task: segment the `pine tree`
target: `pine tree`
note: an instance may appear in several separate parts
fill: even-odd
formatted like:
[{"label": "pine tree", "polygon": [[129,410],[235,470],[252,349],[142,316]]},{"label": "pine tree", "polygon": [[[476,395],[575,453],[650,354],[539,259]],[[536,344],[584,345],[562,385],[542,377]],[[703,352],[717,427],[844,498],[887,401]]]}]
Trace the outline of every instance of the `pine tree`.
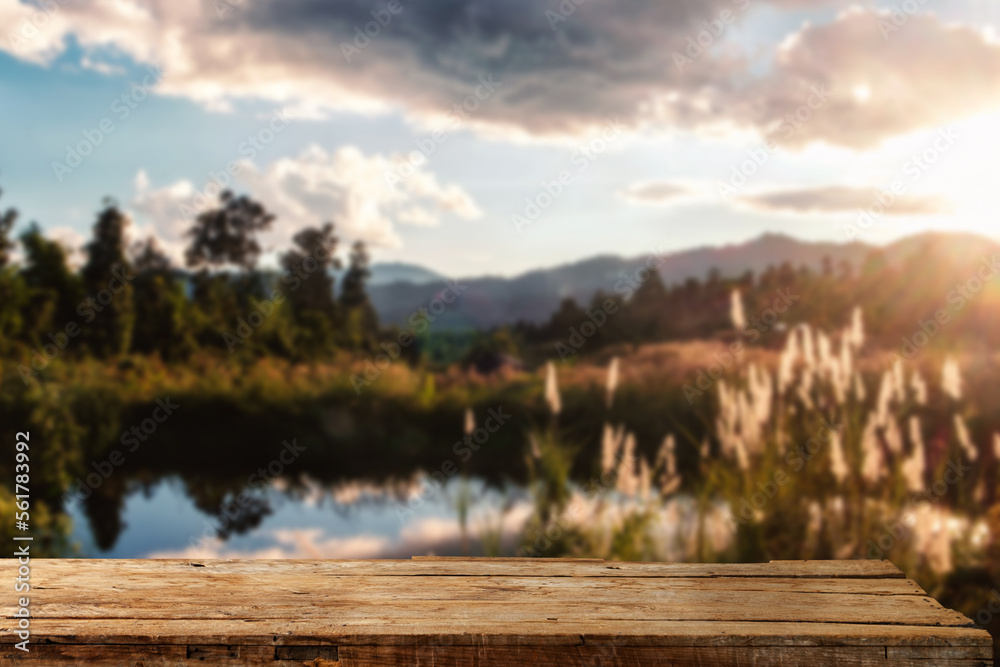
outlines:
[{"label": "pine tree", "polygon": [[370,349],[374,347],[378,328],[377,317],[365,290],[365,284],[370,276],[369,257],[363,242],[358,241],[353,244],[350,256],[348,269],[344,276],[340,300],[344,310],[345,330],[348,344],[355,349]]},{"label": "pine tree", "polygon": [[105,200],[106,207],[99,215],[93,229],[94,238],[86,247],[88,258],[81,272],[83,286],[86,293],[83,324],[84,338],[92,352],[101,356],[108,356],[126,353],[130,347],[135,318],[132,281],[134,277],[126,257],[125,234],[130,221],[118,208],[114,202]]},{"label": "pine tree", "polygon": [[334,292],[334,280],[329,270],[341,268],[340,261],[334,255],[338,241],[333,233],[334,227],[332,223],[328,223],[321,228],[306,228],[292,237],[296,247],[282,256],[281,263],[285,271],[283,283],[296,325],[295,337],[299,348],[312,354],[330,350],[333,344],[338,310]]}]

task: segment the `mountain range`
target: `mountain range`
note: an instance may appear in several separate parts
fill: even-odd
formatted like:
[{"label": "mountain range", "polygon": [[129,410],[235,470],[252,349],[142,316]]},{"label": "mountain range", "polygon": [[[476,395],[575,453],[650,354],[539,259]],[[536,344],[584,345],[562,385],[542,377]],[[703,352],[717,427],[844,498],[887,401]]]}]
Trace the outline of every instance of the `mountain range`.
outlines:
[{"label": "mountain range", "polygon": [[[457,280],[464,291],[433,326],[448,329],[488,329],[522,321],[536,323],[546,322],[564,298],[571,297],[586,306],[599,289],[611,295],[624,276],[634,274],[650,257],[626,257],[603,255],[556,267],[532,271],[515,277],[477,277]],[[704,279],[714,268],[723,277],[737,277],[748,271],[758,273],[785,262],[818,270],[827,257],[835,267],[845,262],[857,269],[876,246],[855,241],[847,244],[801,241],[785,235],[766,234],[748,242],[717,247],[702,247],[659,256],[659,274],[666,285],[681,283],[689,278]],[[368,292],[380,319],[385,324],[405,325],[411,315],[429,304],[444,288],[446,277],[419,266],[396,264],[374,264]],[[997,246],[991,241],[973,234],[927,233],[905,238],[882,248],[888,262],[902,262],[930,241],[947,241],[947,246],[958,256],[968,256]]]}]

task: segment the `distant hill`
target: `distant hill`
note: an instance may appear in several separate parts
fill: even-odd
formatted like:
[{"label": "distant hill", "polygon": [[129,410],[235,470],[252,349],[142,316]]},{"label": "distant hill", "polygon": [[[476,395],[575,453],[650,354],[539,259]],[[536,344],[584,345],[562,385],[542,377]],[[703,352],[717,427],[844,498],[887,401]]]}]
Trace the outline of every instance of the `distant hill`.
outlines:
[{"label": "distant hill", "polygon": [[[370,268],[371,275],[367,284],[371,287],[383,286],[403,282],[418,285],[442,281],[444,276],[431,270],[417,265],[398,262],[373,263]],[[331,272],[339,286],[346,269]]]},{"label": "distant hill", "polygon": [[[599,289],[612,295],[623,276],[632,274],[647,262],[647,257],[624,258],[610,254],[548,269],[532,271],[513,278],[487,277],[460,280],[467,288],[458,301],[449,307],[446,327],[485,329],[523,321],[537,323],[546,321],[566,296],[587,305]],[[758,272],[787,261],[796,266],[805,265],[818,269],[824,257],[829,257],[835,266],[843,260],[857,267],[873,247],[858,243],[845,244],[804,242],[782,235],[768,234],[744,244],[700,248],[664,255],[659,271],[665,284],[679,283],[691,277],[702,279],[717,268],[723,277],[736,277],[749,270]],[[371,284],[369,294],[382,322],[388,324],[405,324],[410,315],[433,299],[441,288],[443,278],[437,277],[424,284],[409,282]]]},{"label": "distant hill", "polygon": [[386,285],[399,282],[406,282],[414,284],[424,284],[443,280],[444,276],[435,272],[417,265],[396,262],[394,263],[376,263],[372,265],[369,285],[373,286],[380,285]]}]

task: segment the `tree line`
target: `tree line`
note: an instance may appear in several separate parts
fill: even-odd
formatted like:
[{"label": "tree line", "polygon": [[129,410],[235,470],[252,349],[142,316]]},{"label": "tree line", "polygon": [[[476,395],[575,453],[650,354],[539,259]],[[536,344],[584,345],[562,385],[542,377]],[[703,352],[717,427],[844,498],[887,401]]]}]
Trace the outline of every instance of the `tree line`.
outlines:
[{"label": "tree line", "polygon": [[279,257],[279,270],[262,270],[256,266],[262,252],[258,237],[272,227],[275,216],[252,198],[223,191],[216,207],[198,214],[186,234],[185,267],[175,267],[153,238],[127,244],[129,218],[114,201],[105,199],[85,248],[86,259],[79,271],[69,267],[66,249],[32,222],[19,236],[24,259],[13,263],[15,209],[0,212],[0,348],[5,356],[24,359],[18,369],[22,378],[35,377],[56,357],[65,354],[110,358],[132,353],[158,355],[166,361],[182,360],[198,350],[253,356],[274,355],[300,360],[331,356],[342,350],[358,353],[375,349],[380,335],[378,319],[365,290],[370,273],[368,251],[361,241],[352,244],[338,294],[333,273],[342,267],[333,223],[303,229],[293,236],[293,246]]}]

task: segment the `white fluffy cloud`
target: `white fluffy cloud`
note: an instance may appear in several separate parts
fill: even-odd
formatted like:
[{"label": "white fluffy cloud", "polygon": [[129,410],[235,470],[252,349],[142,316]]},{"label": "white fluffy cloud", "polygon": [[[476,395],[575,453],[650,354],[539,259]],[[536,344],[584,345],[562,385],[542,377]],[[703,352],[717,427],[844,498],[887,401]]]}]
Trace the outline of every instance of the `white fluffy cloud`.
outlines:
[{"label": "white fluffy cloud", "polygon": [[71,268],[76,269],[80,268],[86,260],[86,254],[84,247],[88,240],[84,235],[74,229],[64,226],[60,226],[45,230],[45,234],[49,239],[57,242],[62,246],[66,253],[67,259],[67,263]]},{"label": "white fluffy cloud", "polygon": [[[376,247],[398,247],[401,243],[398,225],[434,226],[448,216],[469,220],[480,217],[482,213],[471,197],[457,185],[440,183],[435,175],[418,167],[401,171],[402,156],[365,155],[355,147],[342,147],[332,153],[314,145],[297,156],[279,159],[263,169],[244,161],[236,178],[256,200],[277,216],[272,230],[261,238],[264,251],[282,251],[290,246],[292,236],[303,228],[333,222],[338,236],[349,241],[360,240]],[[191,224],[190,210],[204,210],[204,188],[200,190],[187,180],[156,189],[152,188],[145,173],[140,171],[135,181],[136,193],[130,207],[145,224],[140,235],[152,233],[161,241],[174,261],[181,264],[186,243],[184,235]]]}]

